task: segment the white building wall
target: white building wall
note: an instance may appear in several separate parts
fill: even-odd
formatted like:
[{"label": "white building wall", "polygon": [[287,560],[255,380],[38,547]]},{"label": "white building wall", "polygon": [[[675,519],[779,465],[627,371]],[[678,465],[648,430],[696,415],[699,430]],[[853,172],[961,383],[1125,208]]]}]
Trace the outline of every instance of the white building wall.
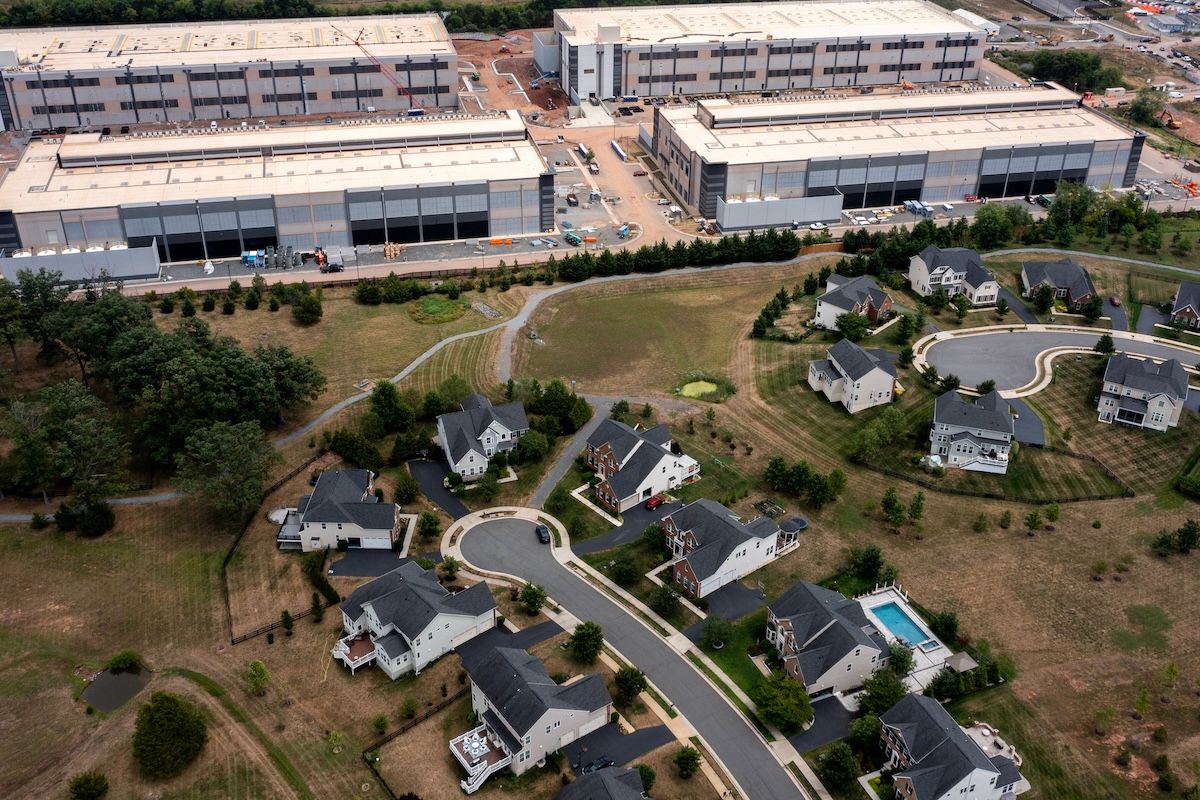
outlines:
[{"label": "white building wall", "polygon": [[825,673],[805,686],[810,695],[829,690],[836,693],[848,693],[862,686],[865,680],[871,676],[881,665],[879,661],[879,651],[873,648],[861,646],[829,667]]},{"label": "white building wall", "polygon": [[893,397],[894,379],[882,369],[875,369],[856,382],[852,382],[847,379],[842,398],[843,404],[852,415],[868,408],[892,402]]},{"label": "white building wall", "polygon": [[700,590],[697,594],[698,597],[703,597],[730,583],[750,574],[776,558],[777,537],[768,537],[763,539],[750,539],[732,553],[714,574],[700,581]]}]

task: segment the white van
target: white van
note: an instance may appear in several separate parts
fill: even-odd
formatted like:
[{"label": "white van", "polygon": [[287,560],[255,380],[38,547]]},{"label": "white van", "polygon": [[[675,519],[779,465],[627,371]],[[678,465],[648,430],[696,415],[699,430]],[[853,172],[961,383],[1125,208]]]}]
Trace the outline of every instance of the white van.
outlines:
[{"label": "white van", "polygon": [[948,212],[953,212],[954,208],[953,204],[947,202],[942,204],[942,209]]}]

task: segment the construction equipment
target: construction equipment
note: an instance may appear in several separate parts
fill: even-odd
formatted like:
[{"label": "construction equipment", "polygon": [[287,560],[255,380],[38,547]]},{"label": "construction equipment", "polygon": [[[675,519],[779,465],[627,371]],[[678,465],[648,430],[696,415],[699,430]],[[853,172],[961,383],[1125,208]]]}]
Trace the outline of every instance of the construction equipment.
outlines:
[{"label": "construction equipment", "polygon": [[1195,198],[1200,195],[1200,184],[1193,180],[1186,183],[1177,179],[1169,179],[1167,183],[1181,189],[1191,198]]},{"label": "construction equipment", "polygon": [[360,41],[366,27],[362,28],[357,36],[351,37],[337,26],[331,25],[332,29],[340,35],[352,40],[353,44],[358,48],[371,63],[379,68],[379,72],[403,95],[410,101],[410,109],[417,109],[422,108],[422,104],[411,94],[409,90],[395,75],[394,71],[389,71],[387,66],[370,52]]},{"label": "construction equipment", "polygon": [[1050,37],[1042,37],[1039,41],[1040,46],[1052,47],[1062,43],[1064,40],[1064,36],[1060,35]]},{"label": "construction equipment", "polygon": [[564,240],[569,244],[573,246],[580,246],[583,242],[583,237],[572,231],[566,231],[563,236]]},{"label": "construction equipment", "polygon": [[1162,126],[1172,130],[1179,130],[1182,126],[1173,116],[1168,110],[1164,109],[1154,118]]},{"label": "construction equipment", "polygon": [[906,80],[902,82],[901,87],[902,85],[902,90],[908,91],[914,89],[914,85],[910,82]]}]

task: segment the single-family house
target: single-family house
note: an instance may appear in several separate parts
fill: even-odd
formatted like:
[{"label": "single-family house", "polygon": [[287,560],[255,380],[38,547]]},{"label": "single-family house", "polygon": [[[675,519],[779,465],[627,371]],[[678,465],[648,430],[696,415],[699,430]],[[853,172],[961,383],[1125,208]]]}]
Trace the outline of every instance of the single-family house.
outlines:
[{"label": "single-family house", "polygon": [[476,636],[496,626],[496,603],[486,584],[482,582],[452,594],[439,583],[433,571],[427,571],[410,561],[356,589],[341,605],[345,635],[332,650],[332,655],[353,671],[373,663],[393,679],[409,672],[418,673],[427,665]]},{"label": "single-family house", "polygon": [[855,313],[865,315],[873,326],[877,324],[891,312],[893,304],[891,296],[879,287],[877,283],[869,276],[862,276],[851,278],[834,273],[828,277],[825,294],[818,296],[814,324],[819,328],[836,329],[836,318],[845,313]]},{"label": "single-family house", "polygon": [[1027,298],[1032,298],[1040,286],[1047,285],[1054,289],[1056,298],[1062,299],[1069,310],[1079,311],[1088,300],[1096,294],[1096,289],[1086,269],[1068,257],[1057,261],[1037,261],[1025,262],[1022,267],[1021,278],[1022,295]]},{"label": "single-family house", "polygon": [[1181,321],[1183,325],[1192,328],[1200,327],[1200,282],[1182,281],[1177,291],[1171,313],[1171,321]]},{"label": "single-family house", "polygon": [[1188,394],[1188,375],[1178,360],[1171,359],[1161,363],[1132,357],[1124,353],[1117,353],[1110,358],[1105,370],[1100,398],[1098,403],[1099,421],[1106,423],[1117,423],[1160,431],[1177,426]]},{"label": "single-family house", "polygon": [[699,463],[677,450],[667,426],[661,424],[648,429],[634,428],[616,420],[606,418],[587,439],[585,451],[586,462],[595,472],[600,481],[595,488],[595,496],[603,504],[620,513],[658,494],[677,488],[699,476]]},{"label": "single-family house", "polygon": [[311,551],[336,548],[343,541],[349,548],[390,549],[401,535],[400,508],[394,504],[381,502],[374,494],[373,483],[374,474],[368,470],[351,469],[325,472],[320,474],[311,494],[301,496],[295,509],[289,509],[277,536],[277,544],[280,549]]},{"label": "single-family house", "polygon": [[459,784],[468,795],[477,790],[489,776],[506,768],[519,775],[534,767],[543,765],[547,755],[606,724],[612,710],[612,699],[602,677],[597,674],[583,676],[562,685],[553,682],[540,659],[522,650],[500,647],[466,665],[471,682],[472,707],[480,725],[450,741],[450,749],[469,776]]},{"label": "single-family house", "polygon": [[775,646],[789,675],[803,683],[810,696],[849,692],[857,688],[878,669],[886,666],[891,652],[885,638],[867,618],[860,603],[837,592],[806,582],[797,582],[769,606],[766,636]]},{"label": "single-family house", "polygon": [[580,776],[557,795],[554,800],[644,800],[646,794],[640,772],[636,769],[612,766]]},{"label": "single-family house", "polygon": [[437,418],[438,440],[445,454],[450,468],[468,482],[477,479],[486,473],[490,460],[496,453],[511,450],[530,428],[522,402],[511,402],[496,406],[480,394],[471,394],[462,402],[460,411],[441,415]]},{"label": "single-family house", "polygon": [[971,736],[959,726],[936,699],[909,693],[881,716],[881,737],[885,760],[885,770],[894,769],[895,798],[906,800],[1009,800],[1030,788],[1013,759],[1003,753],[989,756]]},{"label": "single-family house", "polygon": [[985,267],[977,251],[966,248],[941,248],[931,245],[910,258],[908,278],[912,288],[919,296],[928,297],[941,289],[951,296],[963,293],[975,307],[995,305],[999,291],[999,285],[991,271]]},{"label": "single-family house", "polygon": [[940,457],[946,466],[973,471],[1006,474],[1014,431],[1014,415],[1010,404],[994,390],[969,403],[955,391],[949,391],[936,398],[930,436],[931,446],[930,453]]},{"label": "single-family house", "polygon": [[796,531],[783,531],[770,517],[758,517],[744,524],[734,512],[717,502],[700,498],[667,515],[662,522],[667,544],[673,554],[672,574],[675,581],[694,597],[703,597],[723,586],[744,577],[777,557],[796,542]]},{"label": "single-family house", "polygon": [[808,379],[810,387],[825,394],[830,402],[839,402],[852,414],[867,408],[892,402],[896,383],[895,366],[889,361],[873,354],[846,339],[841,339],[827,351],[827,358],[810,361]]}]

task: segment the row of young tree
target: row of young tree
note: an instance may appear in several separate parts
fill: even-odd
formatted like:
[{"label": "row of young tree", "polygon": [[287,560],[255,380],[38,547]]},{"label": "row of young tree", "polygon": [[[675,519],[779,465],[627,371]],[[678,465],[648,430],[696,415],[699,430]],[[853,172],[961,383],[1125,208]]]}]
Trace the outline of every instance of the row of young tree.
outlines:
[{"label": "row of young tree", "polygon": [[827,476],[814,469],[805,461],[801,460],[789,465],[782,456],[774,456],[769,461],[763,475],[764,482],[771,490],[797,498],[804,497],[811,508],[820,509],[827,503],[835,501],[846,488],[846,476],[842,470],[834,469]]},{"label": "row of young tree", "polygon": [[22,271],[6,296],[5,331],[20,325],[20,334],[39,344],[38,360],[46,365],[69,359],[78,370],[78,378],[51,385],[28,396],[12,398],[0,422],[0,431],[11,445],[0,463],[0,489],[23,495],[70,493],[86,501],[96,501],[127,485],[130,465],[150,472],[177,471],[184,489],[204,490],[218,512],[243,508],[261,490],[261,482],[251,486],[241,468],[263,477],[273,453],[262,432],[283,423],[287,412],[318,397],[326,380],[311,360],[280,345],[260,345],[248,352],[235,339],[214,336],[205,320],[186,318],[170,331],[155,326],[148,305],[111,287],[89,288],[80,299],[70,299],[70,287],[59,284],[61,274],[42,270],[36,273]]}]

